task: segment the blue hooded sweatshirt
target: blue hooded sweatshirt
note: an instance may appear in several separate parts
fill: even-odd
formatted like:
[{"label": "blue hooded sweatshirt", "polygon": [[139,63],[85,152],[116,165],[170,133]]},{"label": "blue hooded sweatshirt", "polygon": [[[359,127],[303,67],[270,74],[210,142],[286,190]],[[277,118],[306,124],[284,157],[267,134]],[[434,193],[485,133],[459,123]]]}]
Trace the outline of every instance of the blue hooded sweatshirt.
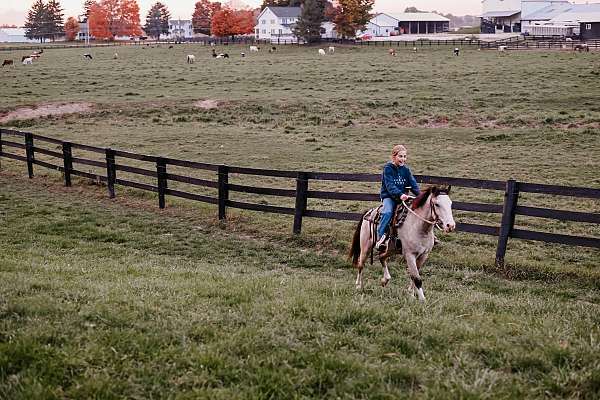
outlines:
[{"label": "blue hooded sweatshirt", "polygon": [[382,178],[382,184],[380,194],[381,199],[390,198],[394,199],[395,201],[399,201],[400,196],[407,193],[410,189],[415,195],[419,195],[420,191],[418,184],[407,166],[395,166],[392,162],[388,162],[384,167]]}]

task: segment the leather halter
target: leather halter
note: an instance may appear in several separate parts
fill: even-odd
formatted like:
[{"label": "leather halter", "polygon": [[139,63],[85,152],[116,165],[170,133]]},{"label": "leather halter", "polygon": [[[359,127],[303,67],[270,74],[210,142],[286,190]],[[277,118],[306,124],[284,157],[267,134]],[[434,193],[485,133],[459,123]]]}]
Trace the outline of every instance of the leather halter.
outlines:
[{"label": "leather halter", "polygon": [[[432,220],[426,219],[418,214],[407,205],[403,199],[402,203],[403,205],[409,212],[413,213],[417,218],[429,224],[434,225],[439,229],[443,229],[437,224],[440,222],[439,216],[435,210],[435,205],[433,202],[433,197],[430,193],[430,200],[429,200],[431,212],[431,216]],[[447,195],[449,194],[441,192],[437,195]]]}]

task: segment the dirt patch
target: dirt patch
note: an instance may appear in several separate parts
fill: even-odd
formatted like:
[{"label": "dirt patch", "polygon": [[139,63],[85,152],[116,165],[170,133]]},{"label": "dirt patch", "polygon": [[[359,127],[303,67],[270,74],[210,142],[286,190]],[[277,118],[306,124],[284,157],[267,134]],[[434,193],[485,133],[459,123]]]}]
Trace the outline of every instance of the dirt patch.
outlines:
[{"label": "dirt patch", "polygon": [[53,115],[58,115],[87,112],[91,110],[93,106],[93,103],[82,102],[80,103],[58,103],[41,105],[36,107],[22,107],[15,110],[11,111],[4,115],[0,116],[0,123],[5,123],[14,120],[20,120],[33,119]]},{"label": "dirt patch", "polygon": [[216,100],[206,99],[208,100],[201,100],[194,103],[194,106],[198,108],[205,109],[213,109],[218,107],[220,103]]}]

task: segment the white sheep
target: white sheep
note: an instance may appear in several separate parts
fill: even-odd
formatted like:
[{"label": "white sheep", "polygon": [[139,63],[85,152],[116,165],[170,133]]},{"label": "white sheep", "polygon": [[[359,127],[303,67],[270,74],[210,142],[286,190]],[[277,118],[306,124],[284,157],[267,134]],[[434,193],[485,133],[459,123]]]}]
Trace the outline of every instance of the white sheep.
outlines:
[{"label": "white sheep", "polygon": [[322,56],[326,55],[325,50],[323,49],[319,49],[318,51],[319,55],[323,55]]},{"label": "white sheep", "polygon": [[259,47],[257,46],[250,46],[250,52],[257,52],[259,51]]}]

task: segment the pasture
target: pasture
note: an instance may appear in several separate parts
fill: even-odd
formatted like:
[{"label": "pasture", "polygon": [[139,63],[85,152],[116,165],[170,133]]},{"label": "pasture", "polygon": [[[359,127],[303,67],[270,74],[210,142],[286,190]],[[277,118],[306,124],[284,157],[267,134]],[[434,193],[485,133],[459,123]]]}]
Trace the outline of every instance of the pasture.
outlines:
[{"label": "pasture", "polygon": [[[407,297],[405,268],[392,264],[392,282],[385,290],[377,286],[381,271],[377,265],[367,267],[365,293],[354,291],[354,274],[344,256],[354,223],[307,219],[301,236],[291,236],[291,217],[232,210],[228,224],[218,224],[215,207],[169,198],[167,209],[159,212],[153,195],[119,188],[116,200],[108,200],[105,188],[76,179],[72,188],[62,188],[59,174],[37,169],[35,179],[28,181],[24,164],[2,159],[0,177],[0,398],[449,398],[507,398],[511,397],[596,398],[600,391],[599,325],[600,256],[597,250],[510,240],[506,270],[495,269],[495,238],[459,233],[443,235],[423,273],[427,302],[421,305]],[[564,52],[493,52],[464,48],[456,58],[449,47],[422,47],[415,53],[400,46],[394,58],[385,47],[337,47],[334,55],[319,56],[318,48],[282,47],[272,54],[231,45],[216,50],[230,54],[230,59],[212,59],[210,47],[181,45],[159,47],[46,50],[40,60],[1,69],[0,118],[21,107],[78,103],[86,112],[4,121],[2,125],[74,142],[205,162],[273,169],[378,173],[393,143],[406,143],[412,172],[420,174],[600,187],[600,54]],[[521,226],[599,237],[599,227],[529,218],[518,221]],[[524,201],[564,209],[600,213],[599,202],[528,195]],[[502,201],[496,193],[458,189],[452,199]],[[322,187],[376,192],[378,185],[334,183]],[[364,210],[373,204],[316,203],[324,209]],[[454,218],[495,223],[498,217],[456,212]],[[245,177],[245,183],[280,187],[291,182]],[[287,200],[253,196],[251,201],[278,205]],[[2,52],[2,58],[20,60],[22,52]],[[188,53],[196,56],[195,64],[186,64]]]}]

